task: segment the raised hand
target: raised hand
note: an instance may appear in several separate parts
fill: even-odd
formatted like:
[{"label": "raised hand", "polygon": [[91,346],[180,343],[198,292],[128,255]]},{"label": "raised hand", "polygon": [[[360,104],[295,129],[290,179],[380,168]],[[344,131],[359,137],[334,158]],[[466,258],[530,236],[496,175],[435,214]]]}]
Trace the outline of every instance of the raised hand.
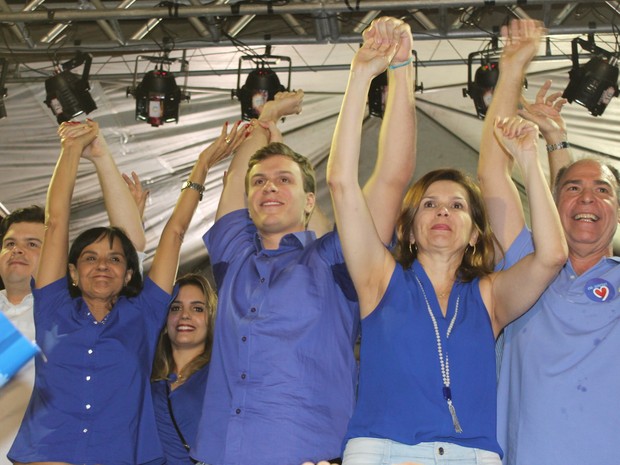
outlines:
[{"label": "raised hand", "polygon": [[283,117],[295,114],[299,114],[302,110],[304,92],[301,90],[286,92],[280,92],[275,95],[274,99],[265,103],[260,114],[259,120],[264,121],[272,121],[276,122]]},{"label": "raised hand", "polygon": [[396,28],[401,25],[402,21],[390,17],[374,20],[368,28],[362,33],[364,41],[362,47],[356,52],[351,65],[352,72],[359,73],[372,78],[382,73],[393,60],[399,47],[401,30]]},{"label": "raised hand", "polygon": [[82,150],[96,139],[99,134],[99,127],[97,123],[91,120],[87,120],[86,123],[69,122],[65,122],[60,125],[57,131],[63,148],[76,147]]},{"label": "raised hand", "polygon": [[545,30],[541,22],[533,20],[512,20],[508,26],[503,26],[501,32],[504,42],[500,64],[500,69],[515,66],[521,71],[525,68],[537,53],[541,37],[545,34]]},{"label": "raised hand", "polygon": [[566,137],[566,125],[564,120],[561,115],[561,111],[563,107],[567,102],[566,98],[562,98],[562,92],[555,92],[547,96],[548,92],[553,81],[547,80],[537,93],[536,97],[534,102],[530,102],[522,96],[521,101],[523,109],[518,112],[520,116],[538,125],[541,132],[546,139],[555,134],[557,134],[564,138]]},{"label": "raised hand", "polygon": [[391,64],[406,62],[411,57],[411,53],[413,46],[413,40],[411,30],[409,25],[403,21],[392,17],[382,17],[373,21],[370,26],[363,33],[364,41],[371,40],[387,41],[392,40],[397,41],[397,48],[392,60]]},{"label": "raised hand", "polygon": [[130,176],[124,173],[122,175],[123,179],[127,185],[132,196],[138,208],[141,218],[143,218],[145,209],[146,201],[151,191],[143,189],[143,188],[138,175],[133,170]]},{"label": "raised hand", "polygon": [[538,137],[538,127],[537,125],[518,116],[502,119],[498,118],[495,120],[494,133],[496,138],[501,146],[523,167],[530,161],[538,157],[537,145]]},{"label": "raised hand", "polygon": [[241,121],[237,121],[233,126],[229,133],[228,128],[228,123],[224,124],[219,137],[200,153],[199,158],[205,162],[208,168],[212,167],[220,161],[229,156],[235,151],[247,136],[248,132],[245,126],[240,125]]}]

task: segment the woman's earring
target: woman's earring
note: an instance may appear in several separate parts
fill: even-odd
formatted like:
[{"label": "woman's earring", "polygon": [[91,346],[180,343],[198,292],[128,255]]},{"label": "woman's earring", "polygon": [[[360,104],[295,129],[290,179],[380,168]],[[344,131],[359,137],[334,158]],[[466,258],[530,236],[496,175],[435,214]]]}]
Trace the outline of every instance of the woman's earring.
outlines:
[{"label": "woman's earring", "polygon": [[417,246],[415,242],[410,242],[409,245],[409,250],[412,255],[413,255],[414,251],[413,252],[414,248],[417,253]]}]

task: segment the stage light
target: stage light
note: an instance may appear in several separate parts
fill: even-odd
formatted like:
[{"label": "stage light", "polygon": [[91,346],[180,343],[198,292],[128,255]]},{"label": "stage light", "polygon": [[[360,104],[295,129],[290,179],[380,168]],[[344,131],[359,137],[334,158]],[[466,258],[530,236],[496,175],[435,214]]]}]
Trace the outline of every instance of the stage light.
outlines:
[{"label": "stage light", "polygon": [[[274,56],[270,54],[270,46],[267,46],[266,54],[262,55],[250,55],[242,56],[239,60],[237,78],[237,88],[232,90],[232,97],[237,97],[241,104],[242,119],[247,120],[254,118],[258,118],[264,104],[268,101],[273,99],[277,93],[286,90],[290,90],[291,68],[291,61],[289,57],[281,56]],[[277,74],[268,66],[271,64],[276,64],[282,61],[288,61],[288,82],[286,88],[281,84]],[[240,88],[242,63],[245,61],[250,61],[254,63],[256,67],[249,74],[244,85]]]},{"label": "stage light", "polygon": [[[173,122],[178,123],[179,117],[179,106],[182,100],[189,101],[190,95],[186,92],[189,69],[189,64],[185,57],[185,50],[181,59],[169,58],[170,49],[166,49],[161,57],[143,56],[137,56],[135,64],[133,86],[127,89],[127,95],[134,95],[136,102],[135,116],[137,120],[145,121],[153,127],[157,127],[165,123]],[[150,71],[145,74],[140,84],[136,86],[138,64],[139,60],[146,60],[156,63],[155,69]],[[184,82],[183,89],[178,87],[174,74],[168,69],[173,62],[181,62],[181,71],[184,75]]]},{"label": "stage light", "polygon": [[[484,119],[492,100],[494,91],[499,75],[499,56],[502,49],[498,49],[498,41],[497,37],[493,37],[488,45],[482,50],[470,53],[468,57],[468,77],[467,88],[463,90],[463,96],[472,98],[478,118]],[[472,77],[473,60],[480,55],[480,65]]]},{"label": "stage light", "polygon": [[[56,117],[59,124],[66,121],[69,121],[79,115],[84,113],[88,114],[97,108],[95,103],[89,92],[90,88],[88,81],[90,67],[92,60],[92,55],[77,52],[74,58],[62,64],[62,71],[45,80],[46,96],[45,103],[52,111]],[[71,70],[83,64],[84,65],[81,77],[71,72]]]},{"label": "stage light", "polygon": [[[589,34],[587,41],[578,37],[572,40],[572,61],[573,65],[569,73],[569,82],[562,95],[571,103],[575,102],[587,108],[593,116],[602,115],[612,98],[619,96],[618,79],[619,74],[618,63],[618,57],[607,51],[602,49],[595,45],[593,35]],[[579,66],[579,57],[577,45],[594,54],[593,58],[583,66]]]},{"label": "stage light", "polygon": [[[384,72],[375,77],[371,82],[368,97],[369,114],[372,116],[383,118],[385,107],[387,102],[388,80],[388,72],[384,70]],[[423,84],[418,85],[418,64],[417,53],[414,49],[412,52],[414,67],[415,79],[414,92],[420,91],[423,92]]]}]

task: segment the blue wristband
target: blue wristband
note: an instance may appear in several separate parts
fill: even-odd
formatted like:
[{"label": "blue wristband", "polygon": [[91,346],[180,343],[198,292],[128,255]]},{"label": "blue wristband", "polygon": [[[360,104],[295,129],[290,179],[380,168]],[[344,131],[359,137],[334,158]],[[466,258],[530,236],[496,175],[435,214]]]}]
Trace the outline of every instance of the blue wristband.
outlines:
[{"label": "blue wristband", "polygon": [[413,59],[413,55],[411,55],[406,61],[395,64],[391,64],[387,67],[392,70],[406,66],[412,63]]}]

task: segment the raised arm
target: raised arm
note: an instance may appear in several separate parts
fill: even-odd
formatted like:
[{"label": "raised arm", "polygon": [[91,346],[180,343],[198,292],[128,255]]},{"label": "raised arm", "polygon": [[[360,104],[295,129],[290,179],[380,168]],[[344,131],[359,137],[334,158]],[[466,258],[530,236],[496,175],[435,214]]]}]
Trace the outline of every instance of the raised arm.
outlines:
[{"label": "raised arm", "polygon": [[144,224],[144,219],[146,203],[148,198],[150,194],[150,190],[143,188],[142,184],[138,175],[135,171],[131,171],[131,176],[124,173],[122,173],[123,179],[127,185],[134,201],[137,205],[139,214],[142,221]]},{"label": "raised arm", "polygon": [[131,192],[118,169],[104,137],[100,134],[92,143],[85,148],[82,156],[94,164],[102,191],[105,206],[111,226],[120,227],[127,235],[138,252],[144,252],[146,245],[146,239],[140,213]]},{"label": "raised arm", "polygon": [[495,133],[500,144],[517,159],[523,178],[529,201],[532,231],[535,250],[508,269],[497,273],[487,281],[491,287],[491,302],[488,308],[492,308],[492,318],[495,334],[499,333],[504,326],[520,316],[533,305],[557,274],[567,259],[568,249],[557,210],[543,173],[538,155],[538,129],[536,125],[517,116],[503,121],[496,121]]},{"label": "raised arm", "polygon": [[149,274],[150,278],[161,288],[167,292],[172,292],[177,271],[181,247],[184,237],[204,190],[203,186],[209,169],[222,159],[230,155],[244,140],[246,132],[237,122],[229,133],[227,124],[223,126],[220,136],[204,150],[200,154],[197,161],[188,178],[190,186],[182,189],[173,212],[162,232]]},{"label": "raised arm", "polygon": [[573,160],[572,154],[567,143],[567,136],[566,125],[561,115],[561,110],[567,102],[566,98],[562,98],[562,92],[557,92],[553,93],[548,96],[546,95],[550,88],[552,81],[548,79],[537,93],[535,102],[530,102],[522,97],[521,101],[523,108],[519,111],[519,115],[528,120],[537,124],[544,138],[546,145],[552,148],[547,150],[550,173],[550,186],[553,187],[558,171],[563,167],[569,165]]},{"label": "raised arm", "polygon": [[[417,131],[414,93],[415,89],[414,71],[412,63],[412,51],[413,41],[409,25],[395,18],[383,17],[372,22],[371,26],[364,32],[364,41],[372,39],[382,41],[396,39],[397,49],[388,69],[388,90],[385,110],[380,132],[378,155],[374,171],[363,189],[365,197],[377,230],[382,241],[387,244],[392,240],[396,221],[399,214],[404,193],[411,179],[415,167]],[[366,96],[359,96],[365,102]]]},{"label": "raised arm", "polygon": [[373,36],[369,36],[354,57],[348,82],[333,138],[327,169],[327,181],[331,192],[337,226],[347,266],[359,296],[361,316],[364,317],[373,311],[387,287],[395,262],[384,246],[378,234],[358,181],[358,169],[362,124],[366,100],[371,80],[383,71],[391,61],[397,45],[396,40],[376,42]]},{"label": "raised arm", "polygon": [[507,157],[494,135],[494,122],[497,117],[508,117],[516,115],[522,87],[527,67],[537,52],[543,29],[539,22],[531,20],[512,20],[508,27],[502,27],[502,33],[505,43],[499,65],[499,76],[491,104],[487,112],[483,126],[478,169],[478,176],[493,230],[501,246],[506,249],[510,246],[525,224],[524,216],[518,192],[511,178],[513,164],[511,158]]},{"label": "raised arm", "polygon": [[41,288],[65,276],[67,269],[69,222],[70,217],[71,201],[76,179],[80,158],[84,148],[97,137],[99,129],[95,122],[90,121],[84,124],[70,122],[61,124],[58,130],[61,142],[61,151],[48,188],[45,213],[45,233],[38,270],[36,276],[36,287]]},{"label": "raised arm", "polygon": [[[216,220],[230,212],[244,208],[246,204],[245,179],[249,159],[255,152],[269,143],[270,131],[253,121],[249,135],[236,151],[226,175],[226,180],[216,214]],[[266,122],[272,121],[276,122],[284,116],[301,112],[303,97],[303,90],[292,92],[282,92],[277,94],[274,100],[265,103],[258,120]]]}]

